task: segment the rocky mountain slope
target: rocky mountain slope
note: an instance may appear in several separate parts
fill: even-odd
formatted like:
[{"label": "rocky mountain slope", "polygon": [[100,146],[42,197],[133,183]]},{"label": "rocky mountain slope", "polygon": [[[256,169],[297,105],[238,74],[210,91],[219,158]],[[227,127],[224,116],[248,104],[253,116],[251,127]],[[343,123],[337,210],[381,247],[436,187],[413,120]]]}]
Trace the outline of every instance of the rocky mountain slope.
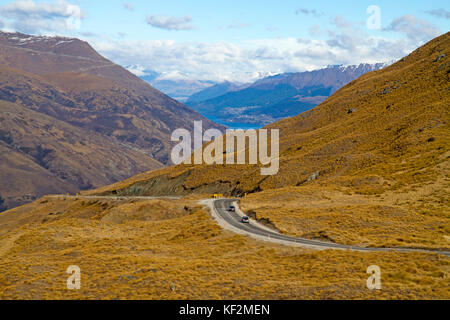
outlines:
[{"label": "rocky mountain slope", "polygon": [[234,84],[220,84],[215,87],[208,88],[192,96],[186,104],[208,117],[213,117],[223,123],[245,123],[259,125],[266,125],[286,117],[290,117],[311,109],[322,102],[344,85],[366,73],[383,68],[387,64],[363,64],[356,66],[332,66],[319,70],[308,72],[280,74],[259,80],[250,85],[241,86]]},{"label": "rocky mountain slope", "polygon": [[[205,129],[214,124],[187,107],[163,94],[126,70],[101,56],[85,42],[75,39],[58,37],[30,36],[18,33],[0,33],[0,146],[4,152],[0,156],[2,183],[0,190],[3,206],[12,207],[48,193],[64,193],[109,184],[146,170],[158,168],[169,163],[169,153],[171,149],[170,133],[177,128],[192,128],[194,120],[203,120]],[[37,181],[43,181],[40,187]]]}]

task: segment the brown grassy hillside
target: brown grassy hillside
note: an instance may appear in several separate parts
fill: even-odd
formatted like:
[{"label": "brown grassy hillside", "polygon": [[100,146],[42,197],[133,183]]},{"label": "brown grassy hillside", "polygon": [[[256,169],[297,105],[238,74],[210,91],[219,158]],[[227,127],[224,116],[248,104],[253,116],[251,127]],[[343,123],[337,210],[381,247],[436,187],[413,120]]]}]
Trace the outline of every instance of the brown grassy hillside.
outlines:
[{"label": "brown grassy hillside", "polygon": [[[450,202],[448,198],[449,180],[450,133],[449,129],[450,73],[450,32],[435,39],[389,67],[363,76],[347,85],[312,111],[272,124],[267,128],[280,129],[280,170],[277,175],[266,177],[261,176],[258,166],[182,166],[151,172],[93,192],[105,194],[185,194],[193,192],[208,193],[220,192],[230,195],[242,195],[247,192],[252,194],[242,202],[245,208],[273,221],[279,229],[295,234],[324,238],[333,237],[343,242],[365,245],[398,245],[424,247],[448,247]],[[310,194],[314,201],[325,200],[312,211],[305,194]],[[363,217],[368,220],[363,225],[372,231],[363,231],[359,226]],[[335,224],[340,220],[346,220],[344,227]],[[336,235],[340,227],[345,231]],[[350,198],[345,195],[356,195]]]},{"label": "brown grassy hillside", "polygon": [[88,130],[92,130],[118,140],[118,142],[140,150],[164,164],[169,164],[170,140],[170,133],[177,128],[192,128],[194,120],[203,120],[205,129],[212,127],[213,123],[182,104],[168,97],[125,69],[102,57],[87,43],[77,39],[56,37],[37,37],[16,33],[0,33],[0,99],[12,102],[17,102],[27,107]]},{"label": "brown grassy hillside", "polygon": [[[36,202],[0,214],[0,299],[419,299],[449,299],[449,259],[442,256],[423,253],[368,253],[329,251],[314,251],[259,242],[221,229],[199,205],[194,197],[173,201],[159,200],[129,201],[85,200],[66,200],[47,197]],[[382,271],[382,290],[371,291],[366,288],[367,266],[378,264]],[[81,270],[81,290],[71,291],[66,289],[66,268],[71,265],[78,265]]]},{"label": "brown grassy hillside", "polygon": [[[194,120],[204,120],[205,129],[214,124],[190,109],[158,91],[123,68],[102,57],[85,42],[75,39],[56,37],[38,37],[15,33],[0,32],[0,143],[3,151],[0,155],[0,174],[4,182],[0,187],[0,196],[3,200],[1,209],[21,204],[50,192],[64,193],[106,185],[124,179],[141,172],[158,168],[169,163],[169,153],[171,148],[170,133],[178,127],[191,128]],[[35,177],[47,177],[40,187],[34,186]],[[36,124],[23,118],[36,118]]]},{"label": "brown grassy hillside", "polygon": [[142,153],[117,144],[114,140],[92,131],[88,136],[85,131],[77,127],[17,104],[0,101],[0,108],[2,112],[0,116],[0,147],[2,151],[0,157],[0,179],[2,183],[0,190],[6,206],[13,207],[30,201],[47,194],[63,193],[68,192],[75,193],[81,188],[85,189],[119,180],[145,167],[156,168],[161,167],[160,163],[150,157],[144,157]]}]

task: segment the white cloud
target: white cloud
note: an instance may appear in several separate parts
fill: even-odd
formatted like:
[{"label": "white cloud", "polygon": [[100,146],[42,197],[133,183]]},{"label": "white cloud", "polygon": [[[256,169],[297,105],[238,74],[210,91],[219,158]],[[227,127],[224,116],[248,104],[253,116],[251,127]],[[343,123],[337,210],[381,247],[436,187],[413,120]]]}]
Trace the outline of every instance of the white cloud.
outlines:
[{"label": "white cloud", "polygon": [[278,27],[277,27],[273,25],[268,25],[267,27],[266,25],[266,30],[270,32],[275,32],[279,30]]},{"label": "white cloud", "polygon": [[332,21],[332,24],[336,25],[339,29],[344,29],[349,28],[351,27],[351,23],[347,21],[345,17],[341,15],[338,15],[340,16],[336,16]]},{"label": "white cloud", "polygon": [[158,76],[158,80],[196,80],[191,78],[190,78],[188,74],[183,73],[177,70],[170,70],[172,71],[162,73]]},{"label": "white cloud", "polygon": [[145,67],[141,65],[131,65],[126,67],[127,70],[139,77],[145,76],[148,74]]},{"label": "white cloud", "polygon": [[442,8],[438,9],[436,9],[427,11],[427,13],[431,14],[432,15],[441,18],[450,19],[450,12]]},{"label": "white cloud", "polygon": [[165,74],[166,78],[178,79],[187,77],[191,79],[222,81],[226,80],[246,82],[255,80],[260,77],[277,73],[303,71],[317,69],[327,65],[342,64],[372,63],[389,61],[400,58],[417,47],[408,40],[389,40],[361,35],[355,38],[339,33],[329,40],[316,40],[289,38],[266,39],[247,41],[236,44],[227,42],[205,43],[165,41],[142,41],[92,42],[93,46],[101,53],[116,62],[122,65],[137,63],[144,67]]},{"label": "white cloud", "polygon": [[236,30],[247,28],[251,26],[247,23],[238,21],[234,21],[234,22],[226,27],[229,29],[238,29]]},{"label": "white cloud", "polygon": [[387,62],[401,58],[420,46],[422,41],[430,40],[441,32],[422,20],[402,17],[394,20],[391,24],[390,31],[406,35],[401,38],[389,38],[371,36],[361,25],[348,22],[342,17],[338,17],[333,20],[335,30],[328,30],[328,38],[317,40],[302,38],[279,38],[252,40],[235,43],[225,42],[206,43],[196,42],[178,42],[170,40],[158,41],[133,41],[121,40],[113,42],[101,41],[92,42],[93,46],[110,59],[122,65],[139,64],[146,69],[153,70],[164,75],[168,79],[178,79],[187,78],[199,80],[230,81],[249,82],[261,77],[277,73],[313,70],[329,65]]},{"label": "white cloud", "polygon": [[127,2],[123,2],[122,5],[125,9],[130,11],[134,11],[134,7],[131,3]]},{"label": "white cloud", "polygon": [[[361,25],[349,23],[344,17],[339,16],[333,19],[334,30],[328,30],[328,38],[315,40],[303,38],[274,38],[243,41],[234,43],[222,41],[214,42],[182,42],[170,40],[150,40],[146,41],[128,40],[119,36],[115,39],[100,37],[90,39],[90,43],[103,55],[124,66],[129,66],[130,71],[140,76],[146,75],[147,70],[153,70],[161,74],[167,79],[186,79],[249,82],[261,77],[277,73],[306,71],[320,68],[329,65],[385,62],[401,58],[422,44],[440,34],[440,30],[425,21],[412,16],[404,16],[393,20],[389,27],[383,30],[404,35],[401,39],[370,36]],[[33,33],[40,31],[56,31],[67,30],[67,18],[83,19],[83,13],[79,7],[62,0],[55,1],[51,4],[45,2],[36,3],[32,0],[20,0],[0,7],[0,16],[8,18],[7,22],[19,31]],[[193,28],[192,17],[170,17],[149,15],[146,22],[154,27],[170,30],[189,30]],[[326,27],[315,25],[309,31],[313,37],[318,34],[327,35]],[[86,36],[96,36],[86,32]],[[309,14],[315,13],[310,9]]]},{"label": "white cloud", "polygon": [[316,25],[312,26],[309,30],[309,34],[312,36],[316,36],[320,34],[321,30],[319,25]]},{"label": "white cloud", "polygon": [[420,19],[412,15],[404,15],[404,16],[394,19],[391,23],[384,31],[393,31],[402,33],[406,35],[408,39],[414,42],[421,44],[441,34],[441,31],[437,28],[433,26],[425,20]]},{"label": "white cloud", "polygon": [[149,15],[146,19],[146,23],[154,27],[169,30],[189,30],[193,29],[192,20],[192,16],[174,17],[155,15]]},{"label": "white cloud", "polygon": [[84,16],[83,12],[79,6],[67,2],[63,0],[56,0],[51,3],[47,2],[41,2],[37,3],[32,0],[16,0],[16,1],[0,6],[0,17],[4,18],[4,23],[11,29],[22,32],[35,34],[49,31],[56,32],[78,29],[80,21]]},{"label": "white cloud", "polygon": [[312,15],[317,18],[318,18],[325,15],[325,13],[321,12],[318,11],[314,9],[300,8],[295,11],[295,14],[299,15],[300,14],[308,15]]}]

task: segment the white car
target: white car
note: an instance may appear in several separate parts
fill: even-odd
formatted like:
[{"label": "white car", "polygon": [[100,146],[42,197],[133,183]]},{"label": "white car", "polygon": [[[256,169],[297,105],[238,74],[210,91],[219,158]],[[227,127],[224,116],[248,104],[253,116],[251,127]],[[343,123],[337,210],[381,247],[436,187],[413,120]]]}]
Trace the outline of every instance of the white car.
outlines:
[{"label": "white car", "polygon": [[241,220],[242,223],[250,223],[250,220],[248,216],[243,216]]}]

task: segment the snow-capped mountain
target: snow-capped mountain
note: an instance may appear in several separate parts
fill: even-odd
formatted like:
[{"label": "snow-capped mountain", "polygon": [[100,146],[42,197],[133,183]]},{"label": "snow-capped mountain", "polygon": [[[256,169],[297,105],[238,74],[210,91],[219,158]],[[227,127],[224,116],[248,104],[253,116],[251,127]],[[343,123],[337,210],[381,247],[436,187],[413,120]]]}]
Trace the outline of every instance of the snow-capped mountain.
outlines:
[{"label": "snow-capped mountain", "polygon": [[[194,99],[189,99],[187,104],[204,115],[224,124],[241,123],[260,125],[264,125],[286,117],[290,117],[313,108],[348,83],[366,73],[382,69],[390,64],[384,63],[364,64],[344,66],[340,65],[329,66],[323,69],[305,72],[279,74],[261,79],[239,90],[232,89],[212,98],[208,96],[210,89],[197,93]],[[197,97],[207,96],[207,99],[202,100]]]},{"label": "snow-capped mountain", "polygon": [[181,102],[186,102],[189,97],[194,94],[216,84],[214,81],[206,81],[190,79],[186,75],[161,73],[146,68],[140,65],[131,65],[126,67],[126,69],[150,84],[167,95]]}]

